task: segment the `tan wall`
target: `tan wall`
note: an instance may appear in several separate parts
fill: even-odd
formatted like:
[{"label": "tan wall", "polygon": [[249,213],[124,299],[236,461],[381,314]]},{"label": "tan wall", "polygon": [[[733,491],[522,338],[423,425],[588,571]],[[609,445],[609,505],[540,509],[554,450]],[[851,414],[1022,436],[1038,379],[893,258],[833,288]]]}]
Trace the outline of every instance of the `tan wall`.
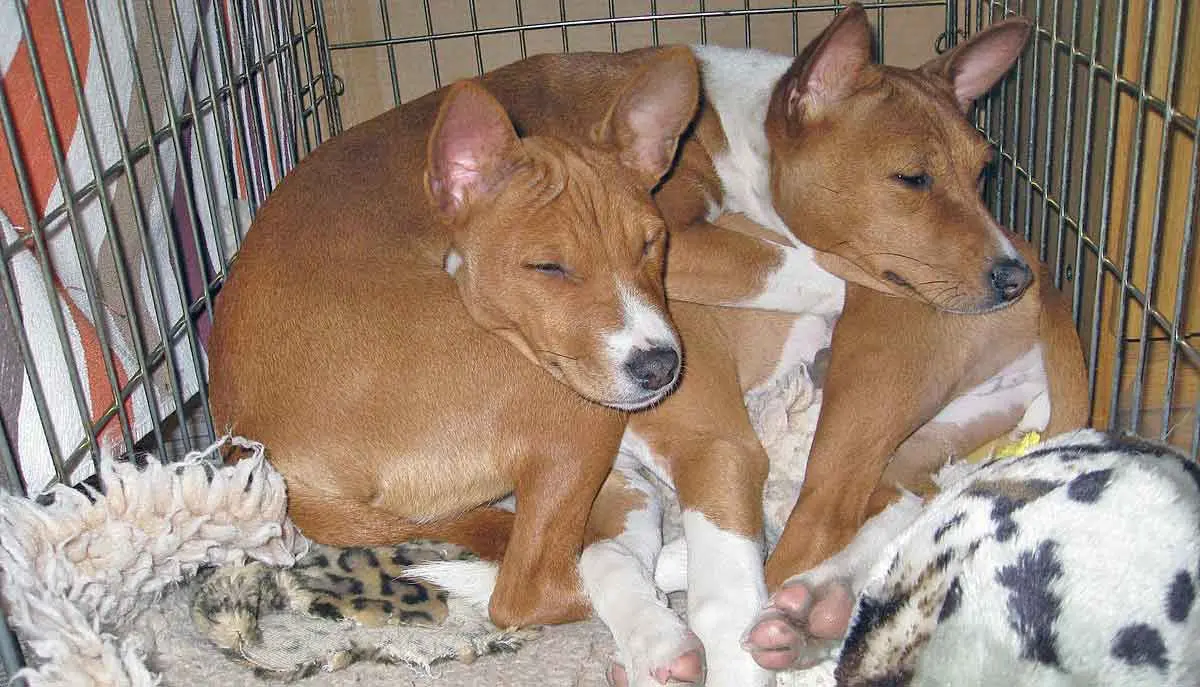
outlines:
[{"label": "tan wall", "polygon": [[[612,51],[642,47],[654,44],[655,23],[645,21],[508,32],[482,36],[439,39],[431,44],[427,39],[391,48],[369,47],[333,51],[333,69],[345,83],[345,93],[339,100],[344,126],[350,126],[394,106],[396,90],[401,101],[410,100],[436,88],[435,72],[443,85],[459,78],[469,77],[522,58],[522,40],[526,56],[546,52]],[[386,37],[384,9],[392,37],[437,35],[472,30],[471,8],[474,4],[476,28],[484,29],[562,21],[559,0],[430,0],[428,18],[420,0],[384,0],[384,4],[362,0],[326,0],[327,35],[331,45]],[[747,30],[753,47],[792,54],[832,19],[832,11],[736,17],[667,19],[656,22],[659,44],[706,42],[736,47],[747,46]],[[934,55],[934,43],[945,27],[942,7],[898,8],[883,10],[883,45],[888,62],[911,67]],[[564,0],[565,18],[569,21],[609,17],[609,0]],[[612,0],[615,17],[634,17],[650,15],[651,0]],[[698,12],[702,4],[695,0],[657,0],[658,15]],[[746,8],[744,0],[709,0],[703,3],[706,11]],[[750,1],[750,8],[788,8],[792,3]],[[394,90],[389,52],[395,62],[396,81]],[[879,25],[881,12],[871,11],[873,21]]]}]

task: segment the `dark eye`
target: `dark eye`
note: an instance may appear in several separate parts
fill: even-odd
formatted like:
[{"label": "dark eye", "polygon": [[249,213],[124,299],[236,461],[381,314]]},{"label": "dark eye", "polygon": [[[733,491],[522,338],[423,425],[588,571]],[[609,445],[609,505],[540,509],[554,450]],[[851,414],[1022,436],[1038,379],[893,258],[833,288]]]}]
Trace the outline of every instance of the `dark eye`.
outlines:
[{"label": "dark eye", "polygon": [[560,277],[564,277],[568,276],[567,270],[559,264],[551,262],[535,262],[533,263],[527,263],[525,267],[534,271],[551,276]]},{"label": "dark eye", "polygon": [[907,186],[916,189],[924,189],[929,187],[932,182],[932,178],[927,174],[923,172],[911,175],[902,173],[896,175],[896,179]]}]

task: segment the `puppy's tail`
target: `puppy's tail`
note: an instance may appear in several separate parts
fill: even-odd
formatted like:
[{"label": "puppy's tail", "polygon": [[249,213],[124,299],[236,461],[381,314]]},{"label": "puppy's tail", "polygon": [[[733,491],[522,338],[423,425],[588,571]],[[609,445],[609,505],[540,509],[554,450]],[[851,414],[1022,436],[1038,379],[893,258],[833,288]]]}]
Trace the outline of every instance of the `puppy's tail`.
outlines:
[{"label": "puppy's tail", "polygon": [[491,561],[440,561],[417,564],[405,569],[405,577],[419,579],[433,584],[449,592],[451,597],[455,597],[467,603],[485,615],[488,614],[491,597],[496,585],[499,565]]}]

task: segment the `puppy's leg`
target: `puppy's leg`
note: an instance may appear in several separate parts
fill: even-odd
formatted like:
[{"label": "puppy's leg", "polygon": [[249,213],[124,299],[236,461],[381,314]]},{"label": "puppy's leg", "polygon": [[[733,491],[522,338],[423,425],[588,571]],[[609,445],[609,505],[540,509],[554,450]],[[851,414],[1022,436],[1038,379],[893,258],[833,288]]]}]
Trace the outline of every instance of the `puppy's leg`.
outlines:
[{"label": "puppy's leg", "polygon": [[[655,409],[632,416],[626,438],[634,437],[641,443],[652,464],[667,473],[678,491],[685,537],[688,544],[688,623],[703,644],[707,668],[706,683],[712,687],[767,685],[771,678],[741,646],[742,632],[762,606],[766,596],[762,573],[762,492],[767,472],[767,457],[748,419],[728,343],[717,340],[715,323],[699,309],[680,306],[671,313],[686,342],[687,371],[679,389]],[[696,331],[704,331],[706,336],[688,336]]]},{"label": "puppy's leg", "polygon": [[[782,586],[791,576],[814,568],[847,546],[868,516],[872,496],[880,482],[889,456],[903,441],[944,406],[969,357],[968,352],[935,357],[931,352],[946,348],[941,340],[945,330],[928,322],[932,310],[920,304],[886,297],[851,285],[842,317],[835,330],[820,417],[799,499],[765,568],[768,587],[775,592],[770,605],[748,635],[750,646],[769,668],[780,668],[797,636],[780,636],[779,628],[794,620],[794,635],[805,637],[812,633],[824,638],[839,637],[847,625],[853,601],[850,588],[839,583],[812,590],[803,585]],[[881,337],[878,322],[889,322],[890,335]]]},{"label": "puppy's leg", "polygon": [[[590,605],[579,584],[578,561],[592,504],[611,468],[619,446],[620,434],[613,432],[612,441],[598,441],[586,448],[587,454],[553,455],[546,446],[547,459],[527,462],[525,469],[518,477],[515,492],[517,507],[512,536],[500,568],[489,606],[490,617],[499,627],[508,627],[569,622],[584,619],[590,614]],[[569,445],[573,452],[581,446]]]},{"label": "puppy's leg", "polygon": [[619,457],[595,502],[588,524],[585,547],[579,563],[580,577],[596,614],[610,629],[617,645],[619,662],[610,669],[609,682],[618,686],[653,687],[669,681],[691,683],[700,681],[703,675],[703,655],[699,641],[676,613],[667,606],[665,598],[655,587],[651,575],[662,540],[662,509],[657,490],[639,473],[636,459],[624,452]]},{"label": "puppy's leg", "polygon": [[760,665],[776,669],[812,666],[831,656],[845,634],[857,593],[862,589],[875,565],[888,556],[894,542],[919,516],[924,505],[921,498],[909,492],[901,492],[896,500],[867,521],[852,541],[835,555],[810,571],[790,578],[771,599],[768,610],[763,613],[747,635],[747,643]]},{"label": "puppy's leg", "polygon": [[765,230],[740,215],[723,215],[716,224],[700,221],[671,231],[667,262],[666,284],[668,299],[698,304],[757,309],[826,317],[835,315],[842,305],[844,289],[843,281],[817,267],[810,247],[783,245],[779,236],[765,237]]}]

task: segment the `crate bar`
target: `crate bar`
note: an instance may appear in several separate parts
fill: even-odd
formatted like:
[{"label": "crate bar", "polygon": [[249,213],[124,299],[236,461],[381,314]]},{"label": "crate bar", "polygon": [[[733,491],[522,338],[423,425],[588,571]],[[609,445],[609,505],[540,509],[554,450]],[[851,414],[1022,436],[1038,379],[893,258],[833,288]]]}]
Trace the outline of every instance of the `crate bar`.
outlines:
[{"label": "crate bar", "polygon": [[[1070,22],[1071,36],[1066,71],[1066,99],[1063,112],[1068,113],[1075,112],[1075,89],[1076,81],[1075,54],[1080,23],[1079,2],[1073,2]],[[1074,130],[1075,116],[1066,116],[1065,129],[1062,139],[1063,157],[1059,180],[1059,192],[1064,204],[1069,202],[1071,183],[1071,164],[1074,159]],[[1059,208],[1056,235],[1059,253],[1053,276],[1055,288],[1063,289],[1067,218],[1065,210]],[[1071,273],[1074,281],[1082,281],[1082,256],[1077,247],[1083,243],[1081,236],[1076,239],[1077,248]],[[1078,305],[1072,302],[1072,315],[1078,329]],[[1058,0],[1055,0],[1055,15],[1058,16]],[[1051,43],[1057,56],[1057,41]],[[1083,234],[1077,227],[1076,234]],[[1081,184],[1081,189],[1086,188],[1086,184]],[[1052,140],[1048,137],[1047,146]]]},{"label": "crate bar", "polygon": [[[209,213],[209,220],[214,226],[210,228],[214,233],[214,246],[217,252],[217,264],[224,265],[226,261],[219,221],[220,215],[213,190],[217,183],[212,171],[206,127],[198,109],[197,93],[191,70],[191,58],[184,48],[186,44],[177,0],[171,0],[170,7],[175,38],[179,51],[190,119],[194,150],[198,160]],[[198,213],[192,207],[193,221],[192,232],[193,246],[205,277],[205,285],[211,281],[206,272],[211,268],[215,271],[219,268],[209,264],[209,251],[204,242],[203,223],[199,222]],[[196,13],[197,34],[203,35],[206,30],[203,14]],[[191,168],[190,160],[180,160],[180,170]],[[175,119],[177,131],[182,132],[186,127],[182,121]],[[182,185],[190,191],[184,196],[190,198],[191,182]],[[211,300],[206,291],[202,296],[209,302],[211,311]],[[197,43],[192,46],[194,51],[200,51],[198,36]],[[162,77],[165,84],[170,80],[165,71]],[[230,203],[230,216],[232,221],[234,211]],[[177,116],[171,106],[172,119]],[[158,31],[153,31],[157,41]],[[201,60],[206,59],[207,55],[201,55]]]},{"label": "crate bar", "polygon": [[[158,20],[153,0],[146,0],[146,7],[151,26],[150,34],[165,101],[168,128],[176,160],[177,187],[182,189],[189,220],[192,243],[205,286],[209,280],[206,256],[208,252],[202,237],[203,226],[193,190],[193,184],[187,172],[190,160],[183,146],[183,134],[173,100],[174,89],[171,80],[166,55],[158,29]],[[184,44],[176,44],[185,86],[185,97],[191,100],[193,144],[198,147],[202,173],[206,182],[208,178],[204,140],[200,132],[204,128],[195,109],[195,93],[190,74],[190,66]],[[207,408],[207,395],[203,369],[204,358],[198,331],[189,325],[186,333],[201,403]],[[176,230],[167,234],[168,255],[176,279],[181,303],[188,304],[188,288],[187,275],[181,267],[185,263],[181,255]],[[197,447],[184,421],[186,401],[176,409],[181,436],[188,452]],[[211,321],[213,304],[206,288],[202,288],[202,296],[206,313]],[[177,229],[172,214],[164,204],[163,210],[167,220],[166,227]],[[210,203],[210,216],[216,221],[217,213],[211,193],[206,193]],[[203,31],[202,19],[197,16],[197,29]],[[183,316],[191,322],[185,306]],[[171,10],[175,12],[175,3],[171,2]],[[181,372],[175,370],[175,376],[179,377]]]},{"label": "crate bar", "polygon": [[316,30],[317,49],[320,62],[320,67],[325,84],[327,95],[326,99],[327,113],[330,123],[329,130],[330,136],[335,135],[343,130],[340,107],[336,96],[340,95],[339,82],[333,70],[331,53],[326,30],[326,24],[322,0],[312,0],[311,6],[313,7]]},{"label": "crate bar", "polygon": [[[78,206],[72,197],[71,185],[65,176],[60,176],[60,187],[64,200],[63,208],[67,215],[76,249],[76,257],[85,276],[85,292],[99,342],[102,350],[105,375],[114,397],[114,408],[121,428],[126,451],[132,453],[134,449],[133,429],[123,403],[119,402],[121,386],[113,362],[113,350],[106,321],[103,315],[104,309],[97,294],[100,290],[95,282],[94,263],[88,248],[81,239],[77,230],[81,225],[75,212]],[[79,115],[79,123],[93,179],[98,179],[101,171],[93,122],[83,92],[83,82],[75,55],[74,43],[67,29],[67,23],[61,0],[55,2],[60,34],[63,40],[72,89]],[[114,215],[106,189],[99,187],[96,194],[109,243],[120,240],[114,228]],[[124,305],[129,312],[134,308],[131,280],[123,262],[117,259],[118,283]],[[87,420],[92,423],[90,436],[95,436],[108,422],[92,422],[90,415]],[[99,451],[91,451],[90,442],[84,441],[84,447],[92,456],[95,461],[99,462]],[[68,476],[74,471],[74,467],[67,465],[65,470]]]},{"label": "crate bar", "polygon": [[[1102,190],[1100,199],[1101,207],[1100,234],[1098,242],[1098,259],[1106,259],[1105,251],[1108,244],[1112,206],[1112,193],[1115,144],[1114,139],[1118,97],[1118,85],[1115,80],[1110,83],[1108,109],[1109,126],[1105,142]],[[1103,311],[1103,292],[1105,271],[1098,266],[1093,292],[1096,296],[1093,306],[1088,365],[1090,407],[1094,416],[1098,369],[1101,322]],[[1114,43],[1114,51],[1118,51],[1124,45],[1126,2],[1122,1],[1118,3]],[[1119,52],[1114,52],[1114,64],[1118,61]],[[1100,21],[1100,12],[1096,12],[1096,23]],[[1117,354],[1121,354],[1119,340]],[[1109,424],[1114,419],[1110,415]]]},{"label": "crate bar", "polygon": [[[299,0],[288,5],[290,12],[296,12],[302,39],[300,43],[305,66],[306,77],[306,85],[302,92],[307,92],[311,100],[310,109],[306,109],[304,113],[310,113],[313,121],[313,134],[310,138],[309,128],[306,121],[301,121],[301,126],[304,136],[305,154],[310,153],[315,147],[313,137],[316,144],[322,143],[322,126],[319,105],[323,96],[316,91],[318,79],[314,71],[309,35],[317,36],[315,26],[309,24],[305,14],[305,3]],[[320,79],[320,83],[324,84],[324,79]]]},{"label": "crate bar", "polygon": [[[399,106],[402,102],[401,98],[399,81],[395,51],[395,45],[389,44],[386,49],[390,76],[390,80],[393,96],[393,102],[395,106]],[[386,38],[389,39],[393,38],[388,4],[388,0],[379,0],[378,5],[383,30]]]},{"label": "crate bar", "polygon": [[[651,22],[652,26],[661,21],[730,17],[739,17],[748,13],[754,15],[791,14],[797,12],[809,12],[830,11],[841,8],[841,4],[822,4],[794,8],[790,7],[722,10],[637,15],[612,19],[605,17],[588,18],[543,22],[525,25],[480,28],[474,31],[458,31],[435,34],[430,26],[426,35],[332,43],[328,46],[330,50],[346,50],[359,48],[380,47],[390,44],[405,44],[508,33],[608,24],[612,23],[623,24],[643,22]],[[940,7],[945,3],[939,0],[906,0],[893,3],[868,3],[864,6],[869,9],[881,6],[891,8]],[[657,31],[654,31],[654,44],[658,46]]]},{"label": "crate bar", "polygon": [[[206,99],[211,102],[211,114],[218,139],[222,143],[217,146],[222,179],[229,202],[229,217],[235,252],[241,247],[240,225],[236,209],[236,201],[238,197],[237,181],[227,145],[232,138],[220,109],[219,90],[221,86],[217,81],[210,54],[211,48],[204,16],[201,11],[198,0],[192,0],[191,4],[198,21],[198,37],[202,68],[209,94]],[[216,242],[220,263],[217,267],[215,277],[222,278],[232,257],[226,254],[222,235]],[[209,0],[209,12],[213,20],[213,26],[217,28],[216,15],[220,13],[219,0]],[[182,27],[177,9],[173,2],[172,6],[176,27],[177,41],[181,39]],[[193,113],[204,111],[204,102],[194,102]],[[214,221],[218,215],[213,214]]]},{"label": "crate bar", "polygon": [[472,30],[475,34],[473,38],[477,75],[481,76],[484,72],[484,66],[480,38],[478,32],[478,20],[476,4],[475,0],[470,0],[468,7],[469,11],[469,17]]},{"label": "crate bar", "polygon": [[[1162,214],[1166,187],[1165,180],[1172,127],[1164,120],[1159,146],[1151,225],[1151,235],[1146,292],[1148,302],[1152,302],[1158,283],[1162,243]],[[1130,430],[1135,432],[1139,430],[1149,353],[1151,319],[1150,308],[1144,308],[1138,345],[1138,356],[1135,370]],[[1164,101],[1173,103],[1177,79],[1177,69],[1181,47],[1181,27],[1182,9],[1181,4],[1177,1],[1174,6],[1168,74]],[[1154,22],[1153,12],[1147,11],[1147,24]],[[1165,439],[1167,428],[1164,424],[1161,438]]]},{"label": "crate bar", "polygon": [[[1037,135],[1041,112],[1040,101],[1042,93],[1040,88],[1041,76],[1041,41],[1037,31],[1041,24],[1042,0],[1035,0],[1033,11],[1034,29],[1032,33],[1032,51],[1030,72],[1028,129],[1026,145],[1028,163],[1031,168],[1035,166],[1037,161]],[[1023,210],[1022,224],[1026,238],[1032,242],[1033,236],[1032,210],[1034,202],[1034,190],[1031,185],[1027,185]],[[1040,261],[1045,262],[1048,248],[1046,233],[1043,226],[1038,243],[1038,255]],[[1051,81],[1049,98],[1053,103],[1054,85]],[[1049,160],[1051,151],[1047,150],[1044,153]],[[1019,136],[1019,122],[1015,134]],[[1014,203],[1017,195],[1015,190],[1013,194]],[[1017,121],[1022,121],[1018,116]]]},{"label": "crate bar", "polygon": [[[1129,315],[1129,295],[1133,265],[1134,231],[1136,225],[1142,181],[1145,116],[1144,98],[1139,97],[1133,132],[1135,137],[1132,155],[1132,161],[1126,200],[1126,221],[1122,232],[1124,253],[1121,275],[1121,296],[1117,303],[1117,320],[1116,327],[1117,337],[1109,412],[1110,426],[1117,418],[1120,407],[1121,379],[1124,368],[1124,355],[1126,346],[1125,333]],[[1138,94],[1144,95],[1144,85],[1150,77],[1150,62],[1153,49],[1153,21],[1157,0],[1148,0],[1144,16],[1146,21],[1143,27],[1140,81],[1143,85]],[[1138,423],[1134,418],[1132,424],[1135,431]]]},{"label": "crate bar", "polygon": [[[442,84],[441,80],[439,63],[436,42],[432,41],[428,41],[432,69],[434,80],[435,89],[441,88]],[[424,0],[423,5],[424,16],[427,34],[433,35],[434,31],[432,21],[431,9],[429,0]],[[331,43],[330,50],[334,49]]]},{"label": "crate bar", "polygon": [[[176,296],[180,303],[187,304],[186,283],[182,272],[176,239],[173,235],[174,224],[171,214],[172,202],[157,150],[153,148],[148,156],[158,195],[166,239],[167,255],[176,283]],[[152,289],[154,308],[165,347],[172,399],[179,417],[183,418],[186,402],[182,395],[181,367],[172,349],[166,304],[160,284],[158,289]],[[126,4],[120,3],[119,8],[125,41],[129,48],[137,102],[147,127],[153,127],[154,118],[150,110],[150,101],[141,66],[137,60],[133,29]],[[146,271],[152,283],[158,281],[156,254],[150,232],[147,228],[141,235],[150,268]],[[168,104],[167,113],[177,165],[181,166],[185,164],[173,118],[174,107]],[[201,359],[198,340],[191,328],[187,328],[188,344],[199,375]],[[166,70],[157,31],[152,29],[154,51],[159,70]],[[163,73],[164,98],[172,98],[167,76]],[[131,168],[126,171],[131,180],[136,179],[135,171]],[[195,219],[194,203],[188,201],[189,211]],[[184,198],[190,199],[190,188]],[[140,194],[133,195],[141,201]]]},{"label": "crate bar", "polygon": [[[1195,234],[1200,229],[1197,225],[1197,205],[1200,201],[1200,136],[1192,136],[1192,144],[1187,207],[1185,212],[1186,222],[1179,259],[1179,281],[1176,288],[1173,317],[1168,328],[1171,354],[1168,358],[1162,420],[1163,432],[1169,432],[1172,407],[1174,403],[1174,390],[1179,354],[1193,349],[1180,332],[1180,324],[1183,320],[1193,252],[1195,248]],[[1200,398],[1196,398],[1192,411],[1196,419],[1192,437],[1191,451],[1193,456],[1200,456]],[[1200,375],[1200,363],[1193,361],[1196,373]]]},{"label": "crate bar", "polygon": [[[232,120],[232,131],[228,133],[234,144],[237,166],[244,171],[245,176],[246,198],[251,214],[255,213],[259,205],[259,200],[255,193],[253,181],[250,176],[251,156],[247,143],[246,126],[242,117],[242,103],[237,88],[240,83],[245,91],[246,85],[235,73],[233,67],[232,47],[228,39],[231,35],[225,0],[212,0],[212,8],[215,13],[217,47],[220,66],[227,82],[229,115]],[[236,246],[240,249],[240,234]]]},{"label": "crate bar", "polygon": [[[38,211],[26,173],[5,89],[0,88],[0,125],[3,129],[23,206],[29,222],[42,281],[56,334],[61,345],[69,370],[79,370],[58,300],[57,291],[51,278],[52,273],[44,230],[38,221]],[[15,286],[7,260],[0,267],[3,271],[5,294],[40,423],[47,440],[47,446],[57,481],[66,481],[68,475],[64,471],[62,448],[58,440],[25,327]],[[47,93],[38,53],[25,11],[18,11],[22,36],[27,43],[37,93],[59,183],[64,180],[61,144],[49,105]],[[69,374],[69,380],[79,419],[86,437],[94,447],[97,438],[91,434],[86,396],[77,375]],[[64,198],[69,195],[68,187],[63,187]]]},{"label": "crate bar", "polygon": [[[526,59],[528,56],[526,30],[524,28],[522,0],[515,0],[515,14],[517,26],[523,27],[517,30],[521,59]],[[329,49],[334,49],[331,45]]]}]

